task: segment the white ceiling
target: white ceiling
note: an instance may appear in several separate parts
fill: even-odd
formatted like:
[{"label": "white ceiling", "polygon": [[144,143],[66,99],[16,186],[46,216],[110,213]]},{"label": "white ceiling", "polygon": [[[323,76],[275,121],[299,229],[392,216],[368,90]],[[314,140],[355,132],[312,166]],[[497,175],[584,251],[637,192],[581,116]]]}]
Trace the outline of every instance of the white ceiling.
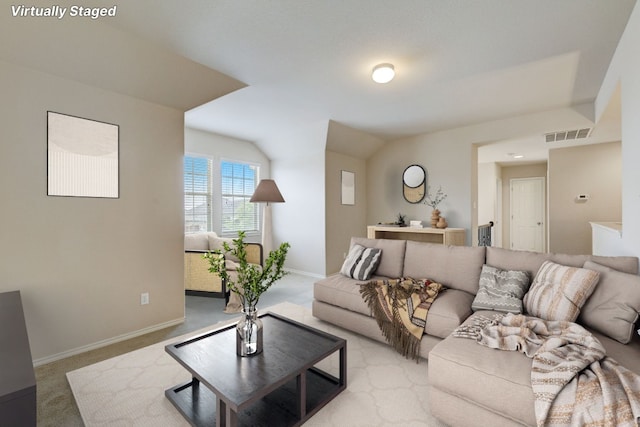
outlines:
[{"label": "white ceiling", "polygon": [[[117,17],[107,23],[138,35],[247,84],[247,86],[186,113],[186,123],[190,126],[253,141],[271,158],[277,158],[282,152],[277,136],[285,129],[330,120],[387,140],[466,125],[593,102],[636,0],[444,0],[274,0],[140,0],[118,2]],[[371,68],[381,62],[393,62],[397,72],[395,80],[383,86],[370,80]],[[530,135],[514,142],[526,149]]]}]

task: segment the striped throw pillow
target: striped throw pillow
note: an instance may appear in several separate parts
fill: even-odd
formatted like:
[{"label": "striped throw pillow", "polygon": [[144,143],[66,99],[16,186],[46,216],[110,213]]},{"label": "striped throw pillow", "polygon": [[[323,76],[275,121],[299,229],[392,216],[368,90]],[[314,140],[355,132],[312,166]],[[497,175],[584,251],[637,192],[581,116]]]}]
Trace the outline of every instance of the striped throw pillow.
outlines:
[{"label": "striped throw pillow", "polygon": [[529,314],[545,320],[574,322],[577,318],[583,305],[595,289],[599,279],[599,272],[582,268],[564,266],[550,261],[545,261],[538,271],[529,291],[524,298],[525,309]]},{"label": "striped throw pillow", "polygon": [[472,310],[492,310],[518,314],[522,313],[522,299],[530,285],[530,276],[527,271],[503,270],[484,264],[482,268],[479,284],[479,290],[472,304]]},{"label": "striped throw pillow", "polygon": [[377,248],[366,248],[355,243],[350,250],[341,269],[341,274],[359,280],[368,280],[376,270],[380,262],[382,250]]}]

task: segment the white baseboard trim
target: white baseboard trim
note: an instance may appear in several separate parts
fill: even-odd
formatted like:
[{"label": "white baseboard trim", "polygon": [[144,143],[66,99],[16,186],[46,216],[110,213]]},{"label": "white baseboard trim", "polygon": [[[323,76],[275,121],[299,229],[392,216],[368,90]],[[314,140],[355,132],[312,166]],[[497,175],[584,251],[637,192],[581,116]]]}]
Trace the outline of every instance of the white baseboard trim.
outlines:
[{"label": "white baseboard trim", "polygon": [[323,279],[327,277],[324,275],[308,272],[293,269],[287,268],[283,268],[284,270],[289,272],[306,276],[316,278]]},{"label": "white baseboard trim", "polygon": [[33,360],[33,366],[35,367],[60,360],[72,356],[103,347],[143,335],[149,333],[169,327],[178,325],[184,323],[185,319],[184,317],[159,324],[121,335],[84,346],[79,347],[60,353]]}]

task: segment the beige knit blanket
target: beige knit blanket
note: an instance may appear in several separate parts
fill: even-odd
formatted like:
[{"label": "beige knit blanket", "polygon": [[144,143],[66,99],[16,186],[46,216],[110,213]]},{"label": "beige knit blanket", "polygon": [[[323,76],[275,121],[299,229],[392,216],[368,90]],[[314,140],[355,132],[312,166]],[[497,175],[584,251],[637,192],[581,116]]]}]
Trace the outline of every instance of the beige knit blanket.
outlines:
[{"label": "beige knit blanket", "polygon": [[383,335],[389,344],[401,354],[406,357],[411,357],[415,360],[419,360],[419,348],[426,324],[429,308],[440,292],[444,289],[441,284],[425,279],[400,278],[388,280],[374,280],[361,285],[360,292],[364,300],[368,305]]},{"label": "beige knit blanket", "polygon": [[590,333],[578,324],[561,321],[545,321],[535,317],[509,314],[502,317],[498,315],[492,319],[479,318],[474,325],[463,326],[454,331],[454,336],[474,338],[481,344],[491,348],[521,352],[533,359],[531,375],[531,383],[535,398],[535,413],[538,426],[628,426],[637,427],[640,416],[640,376],[628,370],[606,355],[602,344]]}]

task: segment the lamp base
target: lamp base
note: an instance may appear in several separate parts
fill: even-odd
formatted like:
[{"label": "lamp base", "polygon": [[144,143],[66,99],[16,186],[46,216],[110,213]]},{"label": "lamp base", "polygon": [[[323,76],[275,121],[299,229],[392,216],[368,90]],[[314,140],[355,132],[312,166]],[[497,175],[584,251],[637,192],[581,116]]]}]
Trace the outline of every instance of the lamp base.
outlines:
[{"label": "lamp base", "polygon": [[271,206],[268,202],[264,207],[263,216],[262,235],[263,257],[266,258],[273,249],[273,243],[271,223]]}]

